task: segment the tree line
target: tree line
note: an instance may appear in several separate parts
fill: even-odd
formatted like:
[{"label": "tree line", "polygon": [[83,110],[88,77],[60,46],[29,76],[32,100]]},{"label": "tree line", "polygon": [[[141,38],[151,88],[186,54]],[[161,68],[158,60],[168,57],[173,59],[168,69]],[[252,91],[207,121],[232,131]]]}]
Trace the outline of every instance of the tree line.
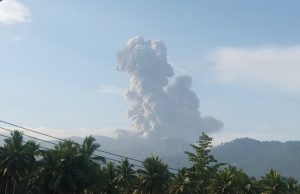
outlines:
[{"label": "tree line", "polygon": [[19,131],[13,131],[10,136],[4,140],[4,144],[0,148],[0,193],[9,194],[81,194],[300,194],[300,186],[295,179],[283,177],[276,171],[272,169],[258,180],[248,175],[242,170],[230,165],[218,162],[210,152],[212,147],[212,138],[203,133],[195,145],[191,145],[194,151],[190,152],[185,152],[187,157],[191,163],[190,167],[181,168],[176,172],[170,172],[169,167],[158,156],[151,156],[145,159],[141,168],[137,168],[126,159],[118,163],[106,162],[105,158],[94,154],[100,146],[91,135],[86,137],[81,145],[70,140],[62,141],[50,149],[42,149],[36,142],[31,140],[25,141],[23,133]]}]

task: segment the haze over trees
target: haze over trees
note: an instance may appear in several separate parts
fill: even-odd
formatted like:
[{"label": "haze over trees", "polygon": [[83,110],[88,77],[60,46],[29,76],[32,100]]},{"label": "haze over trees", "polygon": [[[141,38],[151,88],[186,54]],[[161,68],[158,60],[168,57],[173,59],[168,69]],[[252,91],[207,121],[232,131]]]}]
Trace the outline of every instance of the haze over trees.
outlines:
[{"label": "haze over trees", "polygon": [[4,144],[0,149],[0,193],[14,193],[12,194],[22,193],[83,194],[155,194],[249,194],[255,193],[268,194],[295,194],[300,192],[300,186],[294,178],[287,178],[281,175],[276,171],[271,169],[258,180],[249,176],[242,170],[230,165],[218,162],[211,153],[211,138],[203,133],[195,145],[192,145],[192,151],[186,152],[187,158],[193,164],[189,167],[178,169],[178,171],[173,170],[157,156],[151,156],[146,158],[140,167],[135,166],[125,159],[118,163],[107,162],[105,158],[95,154],[95,150],[100,146],[92,136],[86,137],[81,145],[69,140],[62,141],[52,148],[48,149],[41,147],[34,141],[25,141],[23,137],[23,133],[19,131],[13,131],[10,137],[4,140]]},{"label": "haze over trees", "polygon": [[212,154],[220,161],[225,162],[229,164],[233,164],[240,168],[243,168],[249,175],[254,176],[258,178],[264,175],[265,172],[271,168],[278,170],[282,175],[287,176],[292,176],[298,180],[300,180],[300,170],[299,166],[300,158],[300,142],[298,141],[278,142],[280,141],[260,141],[252,139],[246,138],[240,138],[217,146],[212,149]]}]

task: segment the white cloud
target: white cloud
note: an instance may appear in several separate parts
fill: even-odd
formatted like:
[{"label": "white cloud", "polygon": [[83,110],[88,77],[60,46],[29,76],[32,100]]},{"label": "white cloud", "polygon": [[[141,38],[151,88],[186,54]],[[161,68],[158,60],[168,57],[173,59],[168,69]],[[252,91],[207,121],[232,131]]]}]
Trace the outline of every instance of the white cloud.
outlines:
[{"label": "white cloud", "polygon": [[109,85],[104,85],[106,86],[101,86],[97,91],[97,93],[102,94],[108,94],[119,95],[123,95],[123,94],[125,90],[121,88],[115,86]]},{"label": "white cloud", "polygon": [[29,9],[22,4],[16,0],[2,0],[0,4],[0,24],[8,24],[19,23],[30,22],[30,14]]},{"label": "white cloud", "polygon": [[269,87],[281,90],[299,92],[300,90],[300,78],[299,74],[300,70],[300,46],[286,47],[266,46],[255,48],[245,48],[225,47],[217,49],[212,55],[211,58],[214,63],[213,70],[214,72],[221,81],[228,82],[236,82],[256,86]]}]

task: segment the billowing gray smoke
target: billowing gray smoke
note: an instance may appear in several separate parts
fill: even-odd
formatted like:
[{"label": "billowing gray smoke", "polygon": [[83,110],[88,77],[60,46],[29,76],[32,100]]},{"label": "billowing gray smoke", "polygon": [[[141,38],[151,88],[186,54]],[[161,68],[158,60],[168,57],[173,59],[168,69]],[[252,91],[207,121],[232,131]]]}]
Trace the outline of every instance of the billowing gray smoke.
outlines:
[{"label": "billowing gray smoke", "polygon": [[199,111],[199,101],[196,95],[191,89],[192,79],[188,76],[182,76],[175,78],[174,83],[169,84],[168,79],[174,75],[173,69],[167,60],[167,50],[163,42],[150,40],[146,41],[141,37],[136,37],[129,40],[124,49],[118,54],[118,63],[117,70],[126,72],[130,77],[130,87],[126,93],[126,97],[130,104],[128,115],[132,122],[132,127],[137,135],[152,138],[177,137],[189,140],[193,140],[199,136],[203,132],[213,132],[222,128],[223,124],[219,121],[212,117],[202,117]]}]

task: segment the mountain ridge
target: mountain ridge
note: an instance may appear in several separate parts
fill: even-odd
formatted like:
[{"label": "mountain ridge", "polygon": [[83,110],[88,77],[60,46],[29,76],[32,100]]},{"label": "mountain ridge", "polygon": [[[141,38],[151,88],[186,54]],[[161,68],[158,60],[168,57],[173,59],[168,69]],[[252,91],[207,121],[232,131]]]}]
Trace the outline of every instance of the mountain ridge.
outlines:
[{"label": "mountain ridge", "polygon": [[[279,171],[284,176],[293,177],[300,181],[300,141],[289,141],[285,142],[275,141],[261,141],[246,137],[244,138],[239,138],[216,146],[212,148],[211,152],[219,162],[230,164],[242,169],[251,176],[258,178],[264,175],[268,170],[273,169]],[[139,160],[144,160],[147,156],[154,155],[159,155],[170,167],[177,168],[186,167],[190,165],[183,151],[191,151],[190,143],[176,138],[167,138],[157,141],[149,140],[142,138],[135,138],[131,137],[122,139],[117,139],[104,136],[95,136],[96,141],[101,145],[100,149],[103,150]],[[81,137],[69,137],[73,140],[80,143],[84,138]],[[96,153],[109,157],[109,155],[100,152]],[[120,160],[122,158],[116,158]]]},{"label": "mountain ridge", "polygon": [[215,147],[212,149],[212,153],[218,161],[223,162],[237,166],[239,168],[241,168],[250,175],[258,178],[264,175],[267,170],[273,169],[279,171],[282,175],[286,176],[290,176],[300,180],[300,169],[299,165],[300,161],[300,141],[289,141],[285,142],[275,141],[259,141],[254,139],[248,138],[240,138]]}]

